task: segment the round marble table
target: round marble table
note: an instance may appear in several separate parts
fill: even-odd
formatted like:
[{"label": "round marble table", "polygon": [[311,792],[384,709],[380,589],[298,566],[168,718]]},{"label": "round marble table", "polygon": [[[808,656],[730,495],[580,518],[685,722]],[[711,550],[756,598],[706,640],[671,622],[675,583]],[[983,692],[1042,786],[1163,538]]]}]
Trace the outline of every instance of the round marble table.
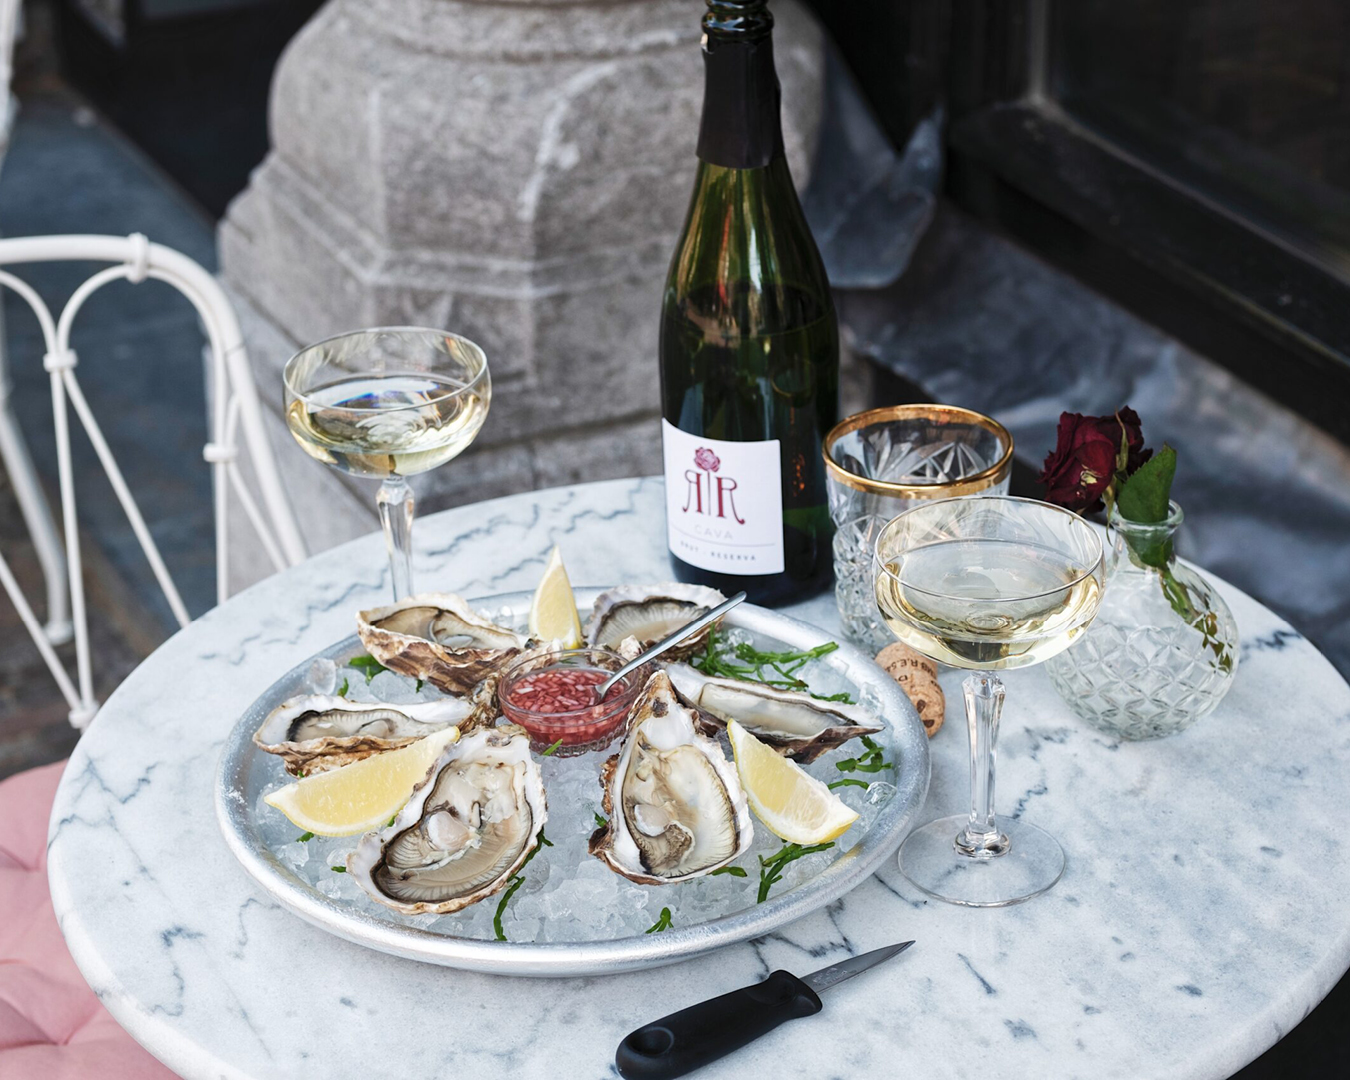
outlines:
[{"label": "round marble table", "polygon": [[[1350,963],[1350,856],[1334,821],[1350,787],[1350,688],[1309,643],[1269,611],[1230,587],[1224,590],[1242,629],[1242,665],[1233,691],[1217,712],[1181,736],[1150,744],[1115,744],[1077,723],[1037,669],[1012,674],[1001,742],[999,811],[1029,815],[1063,841],[1069,869],[1053,892],[1019,907],[982,912],[925,901],[890,864],[847,897],[778,934],[677,966],[596,980],[522,980],[465,973],[384,956],[334,938],[283,911],[248,879],[217,834],[211,789],[220,746],[236,718],[258,692],[298,661],[351,631],[353,611],[385,599],[389,583],[380,538],[372,536],[329,552],[241,594],[176,635],[133,673],[111,698],[73,755],[52,811],[49,866],[53,902],[75,961],[112,1014],[149,1050],[185,1077],[305,1078],[606,1077],[618,1039],[641,1022],[785,967],[801,973],[897,939],[918,940],[906,956],[828,993],[823,1014],[793,1023],[700,1075],[801,1077],[905,1075],[979,1079],[1218,1080],[1270,1047],[1320,1000]],[[577,585],[665,578],[661,483],[635,479],[538,492],[438,514],[417,523],[419,585],[476,595],[533,587],[549,548],[558,542]],[[926,817],[963,809],[967,755],[953,674],[945,680],[952,712],[934,744],[933,782]],[[792,613],[834,627],[833,599],[823,596]]]}]

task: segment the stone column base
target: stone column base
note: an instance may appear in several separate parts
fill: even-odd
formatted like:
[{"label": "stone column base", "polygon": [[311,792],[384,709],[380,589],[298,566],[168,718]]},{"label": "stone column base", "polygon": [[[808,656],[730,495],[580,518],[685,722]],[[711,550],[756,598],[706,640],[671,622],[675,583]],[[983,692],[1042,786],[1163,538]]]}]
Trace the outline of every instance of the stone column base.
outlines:
[{"label": "stone column base", "polygon": [[[487,422],[469,453],[413,483],[422,513],[521,490],[660,471],[657,341],[662,286],[692,192],[703,90],[698,2],[676,0],[331,0],[292,41],[276,70],[270,113],[274,148],[219,227],[222,276],[238,303],[261,395],[276,412],[278,460],[300,508],[300,526],[314,552],[375,527],[372,487],[326,472],[289,443],[280,422],[282,365],[302,345],[348,330],[384,325],[442,326],[477,341],[488,353],[495,393]],[[823,33],[796,0],[775,0],[775,48],[783,91],[784,142],[798,185],[805,183],[823,101]],[[240,539],[239,580],[254,580],[264,568]]]}]

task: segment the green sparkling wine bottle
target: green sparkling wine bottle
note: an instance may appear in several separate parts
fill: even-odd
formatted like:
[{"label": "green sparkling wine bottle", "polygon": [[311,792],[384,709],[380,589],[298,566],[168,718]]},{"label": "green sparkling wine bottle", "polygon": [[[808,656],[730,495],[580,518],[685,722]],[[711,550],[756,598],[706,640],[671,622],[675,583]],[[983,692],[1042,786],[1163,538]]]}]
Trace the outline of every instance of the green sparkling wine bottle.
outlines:
[{"label": "green sparkling wine bottle", "polygon": [[694,190],[686,222],[674,255],[663,297],[660,355],[668,540],[675,574],[680,580],[709,585],[728,593],[744,589],[755,603],[779,604],[818,593],[831,577],[831,537],[821,445],[837,413],[839,353],[837,321],[824,267],[800,206],[783,152],[779,88],[772,51],[773,19],[764,0],[708,0],[703,22],[706,83]]}]

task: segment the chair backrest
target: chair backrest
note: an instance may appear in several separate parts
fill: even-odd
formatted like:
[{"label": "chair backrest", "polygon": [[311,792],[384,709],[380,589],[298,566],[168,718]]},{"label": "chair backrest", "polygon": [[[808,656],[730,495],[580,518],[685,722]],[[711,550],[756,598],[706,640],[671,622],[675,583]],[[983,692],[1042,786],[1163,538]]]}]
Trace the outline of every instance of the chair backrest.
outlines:
[{"label": "chair backrest", "polygon": [[[94,697],[68,414],[72,408],[89,439],[177,621],[186,626],[189,616],[76,377],[77,357],[69,345],[73,323],[87,299],[106,284],[119,280],[137,283],[149,278],[172,285],[194,305],[205,333],[208,368],[208,439],[202,454],[213,470],[218,602],[228,598],[227,508],[231,489],[277,570],[301,561],[307,554],[271,452],[236,313],[215,279],[197,263],[178,252],[135,234],[128,237],[76,235],[0,239],[0,284],[21,296],[36,314],[45,344],[44,366],[50,377],[62,512],[76,648],[76,687],[56,656],[7,566],[0,557],[0,578],[69,703],[71,723],[82,729],[99,707]],[[71,294],[57,319],[34,289],[6,268],[18,264],[56,261],[92,261],[112,264],[96,272]],[[239,439],[246,445],[254,479],[251,486],[237,461]]]}]

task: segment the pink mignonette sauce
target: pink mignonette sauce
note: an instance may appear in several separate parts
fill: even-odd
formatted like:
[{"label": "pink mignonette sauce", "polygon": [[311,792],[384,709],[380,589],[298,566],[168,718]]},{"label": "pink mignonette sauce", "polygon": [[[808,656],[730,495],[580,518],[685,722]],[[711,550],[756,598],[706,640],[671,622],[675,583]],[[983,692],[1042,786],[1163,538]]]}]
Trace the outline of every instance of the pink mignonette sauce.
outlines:
[{"label": "pink mignonette sauce", "polygon": [[603,702],[595,702],[596,688],[624,663],[621,657],[602,649],[579,649],[544,657],[526,657],[506,669],[498,695],[505,718],[527,729],[533,750],[542,751],[561,741],[554,756],[569,756],[607,747],[623,725],[639,688],[631,675],[611,687]]}]

